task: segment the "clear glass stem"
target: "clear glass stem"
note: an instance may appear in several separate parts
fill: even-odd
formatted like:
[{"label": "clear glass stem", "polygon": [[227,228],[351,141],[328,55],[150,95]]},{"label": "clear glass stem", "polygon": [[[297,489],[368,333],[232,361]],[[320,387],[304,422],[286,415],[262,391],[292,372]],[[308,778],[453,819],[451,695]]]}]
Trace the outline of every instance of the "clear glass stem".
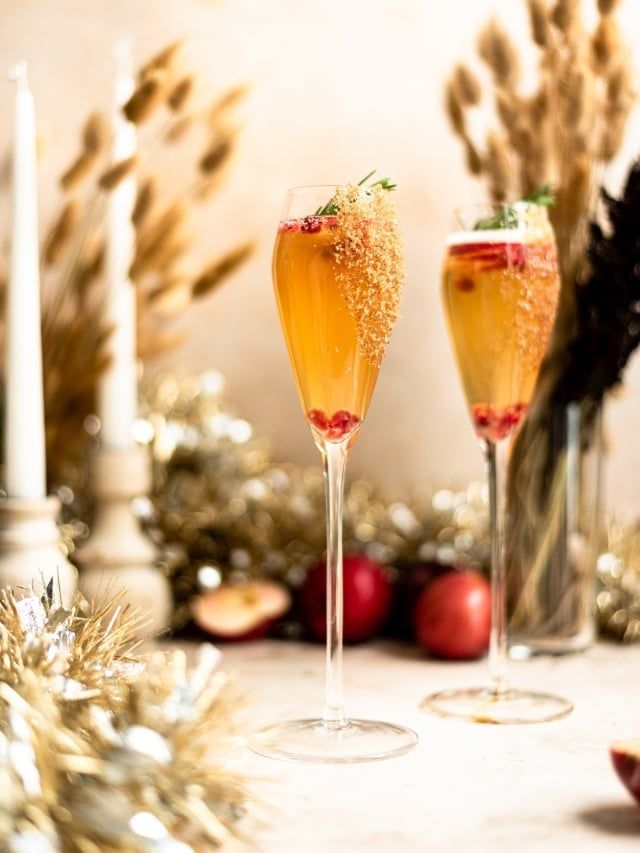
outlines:
[{"label": "clear glass stem", "polygon": [[326,726],[333,728],[340,728],[346,724],[343,700],[342,652],[343,646],[343,579],[342,546],[343,502],[345,476],[348,453],[348,439],[338,442],[325,441],[321,449],[323,456],[325,483],[327,540],[326,649],[326,673],[325,704],[323,719]]},{"label": "clear glass stem", "polygon": [[496,443],[486,442],[486,455],[490,509],[491,575],[491,630],[489,656],[490,691],[496,695],[503,693],[507,686],[507,628],[506,595],[505,537],[506,515],[506,477],[509,441],[503,440]]}]

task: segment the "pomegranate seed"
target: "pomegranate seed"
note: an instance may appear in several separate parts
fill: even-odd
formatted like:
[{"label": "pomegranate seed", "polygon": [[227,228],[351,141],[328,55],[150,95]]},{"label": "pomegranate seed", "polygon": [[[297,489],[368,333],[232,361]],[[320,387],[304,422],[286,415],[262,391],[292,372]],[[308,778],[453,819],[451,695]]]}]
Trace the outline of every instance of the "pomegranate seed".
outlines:
[{"label": "pomegranate seed", "polygon": [[322,229],[323,221],[321,217],[315,216],[308,216],[301,219],[300,230],[304,233],[317,233]]},{"label": "pomegranate seed", "polygon": [[509,436],[522,421],[526,413],[528,406],[523,403],[518,403],[502,408],[479,404],[472,407],[472,416],[477,434],[481,437],[494,442]]},{"label": "pomegranate seed", "polygon": [[359,417],[345,410],[339,410],[333,414],[330,418],[321,410],[314,409],[307,412],[307,419],[311,426],[329,440],[334,441],[339,440],[353,432],[361,422]]},{"label": "pomegranate seed", "polygon": [[475,289],[475,285],[472,279],[468,277],[460,277],[455,280],[454,286],[455,284],[456,289],[462,292],[469,292]]},{"label": "pomegranate seed", "polygon": [[323,411],[316,409],[312,409],[307,414],[307,418],[310,423],[319,430],[322,431],[326,430],[329,424],[326,416]]}]

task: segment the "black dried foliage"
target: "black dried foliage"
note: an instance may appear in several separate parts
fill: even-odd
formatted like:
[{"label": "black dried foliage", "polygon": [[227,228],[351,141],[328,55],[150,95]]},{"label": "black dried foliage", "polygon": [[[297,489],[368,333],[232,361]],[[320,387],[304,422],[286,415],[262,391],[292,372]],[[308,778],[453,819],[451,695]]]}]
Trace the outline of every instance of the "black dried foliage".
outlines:
[{"label": "black dried foliage", "polygon": [[616,200],[603,191],[602,195],[606,212],[606,224],[591,223],[587,255],[589,266],[588,273],[576,289],[576,333],[568,349],[566,367],[559,378],[554,395],[555,400],[562,403],[588,399],[598,407],[607,392],[622,381],[622,373],[630,357],[640,343],[640,158],[631,169],[621,198]]}]

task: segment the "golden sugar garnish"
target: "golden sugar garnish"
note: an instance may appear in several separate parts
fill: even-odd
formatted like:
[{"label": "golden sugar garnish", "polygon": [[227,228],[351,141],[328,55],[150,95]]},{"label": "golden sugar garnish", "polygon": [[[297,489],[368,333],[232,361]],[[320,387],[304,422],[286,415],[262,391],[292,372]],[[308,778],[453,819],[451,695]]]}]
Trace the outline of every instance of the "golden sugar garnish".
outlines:
[{"label": "golden sugar garnish", "polygon": [[359,186],[347,185],[337,189],[333,201],[338,209],[337,216],[339,239],[335,248],[336,261],[339,265],[337,280],[349,313],[355,319],[358,342],[362,356],[376,366],[381,364],[394,325],[398,317],[399,305],[405,270],[403,247],[394,204],[389,192],[380,186],[365,190]]}]

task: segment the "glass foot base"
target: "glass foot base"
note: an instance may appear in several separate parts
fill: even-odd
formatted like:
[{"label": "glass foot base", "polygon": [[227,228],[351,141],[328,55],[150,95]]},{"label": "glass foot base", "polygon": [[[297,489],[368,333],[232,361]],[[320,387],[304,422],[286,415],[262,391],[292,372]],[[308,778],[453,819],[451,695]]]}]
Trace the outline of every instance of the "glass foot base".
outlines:
[{"label": "glass foot base", "polygon": [[565,699],[554,695],[519,689],[506,689],[499,693],[495,693],[486,688],[453,689],[431,694],[420,704],[422,709],[443,718],[455,718],[477,723],[494,724],[530,724],[558,720],[568,715],[573,709],[572,703]]},{"label": "glass foot base", "polygon": [[410,729],[389,723],[366,720],[348,720],[341,727],[332,728],[320,719],[301,719],[275,724],[261,730],[250,737],[248,744],[253,751],[263,756],[275,759],[300,762],[340,764],[376,761],[399,756],[411,750],[418,742],[418,735]]}]

